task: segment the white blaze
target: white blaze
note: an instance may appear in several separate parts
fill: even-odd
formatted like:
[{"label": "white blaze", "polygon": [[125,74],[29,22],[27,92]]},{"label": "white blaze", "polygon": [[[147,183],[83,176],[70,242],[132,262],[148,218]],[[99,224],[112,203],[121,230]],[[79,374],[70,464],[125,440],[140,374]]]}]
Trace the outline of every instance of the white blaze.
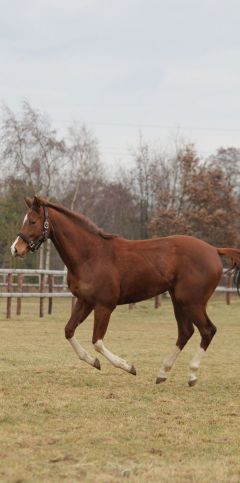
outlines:
[{"label": "white blaze", "polygon": [[19,235],[11,246],[10,250],[11,248],[11,253],[14,257],[15,253],[15,247],[17,243],[19,240]]},{"label": "white blaze", "polygon": [[[10,251],[11,249],[11,253],[14,257],[15,253],[15,247],[17,243],[20,240],[19,235],[15,240],[11,246]],[[28,218],[28,214],[26,214],[23,221],[23,225],[27,220]]]}]

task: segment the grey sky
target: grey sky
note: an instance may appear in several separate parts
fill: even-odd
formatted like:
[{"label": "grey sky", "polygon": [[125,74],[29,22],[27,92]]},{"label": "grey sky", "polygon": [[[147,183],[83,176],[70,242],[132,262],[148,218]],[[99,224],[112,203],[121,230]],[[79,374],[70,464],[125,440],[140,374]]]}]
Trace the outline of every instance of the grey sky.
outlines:
[{"label": "grey sky", "polygon": [[50,116],[55,127],[63,131],[73,120],[85,121],[98,137],[103,158],[110,164],[127,156],[129,146],[136,144],[140,127],[145,138],[163,145],[178,131],[188,140],[195,142],[200,153],[207,153],[222,145],[240,145],[240,38],[239,30],[240,4],[238,0],[58,0],[0,0],[1,13],[0,20],[0,98],[15,111],[19,110],[21,100],[26,97],[33,106],[47,112]]}]

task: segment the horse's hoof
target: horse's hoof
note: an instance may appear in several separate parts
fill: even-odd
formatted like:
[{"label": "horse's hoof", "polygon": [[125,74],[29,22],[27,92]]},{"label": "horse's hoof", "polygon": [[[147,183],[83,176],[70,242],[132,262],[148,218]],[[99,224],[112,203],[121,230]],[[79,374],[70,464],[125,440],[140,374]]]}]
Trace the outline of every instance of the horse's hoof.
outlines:
[{"label": "horse's hoof", "polygon": [[132,364],[130,371],[128,372],[134,375],[136,375],[136,370],[134,366]]},{"label": "horse's hoof", "polygon": [[189,387],[193,387],[197,382],[197,378],[195,379],[190,379],[188,382]]},{"label": "horse's hoof", "polygon": [[101,367],[99,359],[96,358],[94,362],[93,368],[94,367],[99,370],[101,370]]},{"label": "horse's hoof", "polygon": [[165,377],[157,377],[156,382],[156,384],[159,384],[164,382],[168,379]]}]

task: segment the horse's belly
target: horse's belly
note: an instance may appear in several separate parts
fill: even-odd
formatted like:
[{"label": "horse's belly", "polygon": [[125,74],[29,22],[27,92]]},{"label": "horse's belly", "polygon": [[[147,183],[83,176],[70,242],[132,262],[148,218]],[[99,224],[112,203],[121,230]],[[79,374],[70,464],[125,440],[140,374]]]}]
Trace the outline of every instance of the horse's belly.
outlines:
[{"label": "horse's belly", "polygon": [[162,293],[166,292],[169,288],[168,284],[165,281],[164,283],[160,283],[154,286],[149,286],[147,285],[141,288],[136,287],[127,291],[122,292],[120,295],[118,304],[126,304],[138,302],[149,299],[153,297]]}]

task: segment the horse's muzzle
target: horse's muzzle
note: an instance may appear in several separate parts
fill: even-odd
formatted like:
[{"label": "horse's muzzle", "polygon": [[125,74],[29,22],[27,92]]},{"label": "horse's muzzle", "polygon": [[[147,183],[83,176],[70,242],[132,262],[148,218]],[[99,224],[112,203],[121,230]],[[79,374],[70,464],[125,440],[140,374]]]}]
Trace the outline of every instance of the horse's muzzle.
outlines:
[{"label": "horse's muzzle", "polygon": [[17,238],[11,246],[11,252],[12,256],[21,258],[25,258],[24,257],[28,251],[28,247],[27,244],[18,237]]}]

